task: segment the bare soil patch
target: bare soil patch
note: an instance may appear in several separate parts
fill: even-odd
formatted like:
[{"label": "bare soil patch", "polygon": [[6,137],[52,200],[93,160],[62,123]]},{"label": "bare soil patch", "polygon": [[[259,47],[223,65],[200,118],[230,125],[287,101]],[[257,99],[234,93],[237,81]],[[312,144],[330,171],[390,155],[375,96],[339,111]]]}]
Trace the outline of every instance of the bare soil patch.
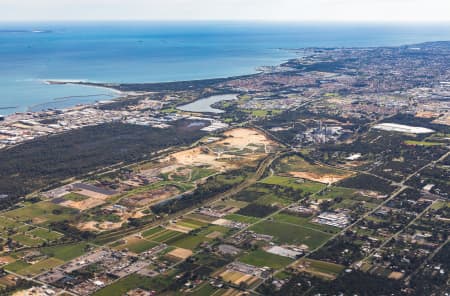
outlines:
[{"label": "bare soil patch", "polygon": [[350,174],[320,174],[309,172],[289,172],[289,174],[295,177],[326,184],[331,184],[340,181],[352,175]]},{"label": "bare soil patch", "polygon": [[96,207],[105,203],[105,200],[91,197],[87,199],[81,201],[77,201],[69,200],[65,201],[60,205],[64,206],[77,209],[81,211],[83,211]]},{"label": "bare soil patch", "polygon": [[181,167],[194,166],[204,166],[212,168],[219,171],[226,171],[240,167],[244,163],[252,162],[260,158],[270,151],[272,151],[278,146],[275,142],[269,139],[262,133],[256,130],[245,128],[237,128],[228,131],[223,134],[225,138],[209,144],[178,152],[172,154],[162,161],[167,163],[166,167],[161,167],[160,172],[165,173],[172,172]]},{"label": "bare soil patch", "polygon": [[191,256],[194,253],[190,250],[181,248],[177,248],[167,254],[169,256],[171,256],[181,260],[184,260]]},{"label": "bare soil patch", "polygon": [[388,277],[390,279],[399,280],[403,278],[404,276],[404,274],[400,272],[391,272]]},{"label": "bare soil patch", "polygon": [[167,229],[175,231],[184,233],[188,233],[194,229],[184,226],[176,224],[169,224],[171,225],[164,227]]},{"label": "bare soil patch", "polygon": [[169,185],[154,189],[125,198],[121,200],[121,203],[128,206],[137,207],[141,207],[150,205],[167,199],[174,196],[180,192],[177,187]]}]

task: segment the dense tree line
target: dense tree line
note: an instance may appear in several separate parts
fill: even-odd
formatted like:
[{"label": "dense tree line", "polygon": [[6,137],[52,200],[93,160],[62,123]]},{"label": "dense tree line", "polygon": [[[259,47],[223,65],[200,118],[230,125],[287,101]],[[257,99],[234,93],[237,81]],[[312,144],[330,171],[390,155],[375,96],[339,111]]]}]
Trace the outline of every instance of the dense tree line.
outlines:
[{"label": "dense tree line", "polygon": [[360,174],[353,177],[349,178],[342,181],[338,183],[338,186],[367,190],[371,190],[379,192],[385,194],[390,194],[396,188],[389,183],[389,182],[375,176],[371,175],[364,174]]},{"label": "dense tree line", "polygon": [[242,208],[237,212],[236,213],[241,215],[257,217],[261,218],[269,215],[278,210],[278,209],[279,208],[270,206],[257,204],[250,204]]},{"label": "dense tree line", "polygon": [[279,290],[269,283],[261,286],[257,290],[263,295],[284,296],[317,295],[343,295],[348,296],[352,295],[365,296],[377,296],[406,295],[402,290],[402,286],[400,281],[393,280],[382,277],[371,275],[358,271],[351,271],[353,272],[343,274],[336,279],[331,281],[321,279],[304,273],[296,274]]},{"label": "dense tree line", "polygon": [[[129,163],[147,158],[156,151],[173,146],[190,144],[202,137],[205,133],[199,130],[186,129],[187,121],[178,121],[172,127],[165,129],[117,123],[112,123],[93,126],[71,131],[67,133],[37,139],[0,152],[0,194],[6,194],[13,200],[18,197],[59,182],[67,178],[80,176],[97,169],[106,167],[120,162]],[[3,208],[11,205],[6,200],[0,204]]]},{"label": "dense tree line", "polygon": [[[414,295],[446,295],[445,293],[449,291],[448,288],[449,288],[448,284],[449,278],[448,273],[450,269],[450,243],[447,243],[428,263],[419,270],[419,272],[413,275],[410,281],[410,285],[414,290]],[[436,265],[437,266],[441,267],[439,268],[445,271],[442,275],[439,271],[435,269]]]},{"label": "dense tree line", "polygon": [[364,255],[361,250],[360,246],[355,242],[358,237],[355,235],[346,233],[346,234],[329,241],[326,245],[311,255],[311,258],[321,260],[331,261],[331,262],[348,266],[354,262],[364,257]]},{"label": "dense tree line", "polygon": [[414,176],[408,180],[407,185],[413,186],[420,189],[426,184],[431,184],[435,185],[431,188],[430,192],[446,197],[448,197],[450,193],[450,184],[448,181],[450,178],[450,169],[444,167],[438,166],[432,166],[421,171],[420,176],[419,174]]},{"label": "dense tree line", "polygon": [[387,119],[382,122],[384,122],[395,123],[407,125],[417,126],[429,128],[442,133],[446,134],[450,133],[450,127],[446,125],[431,123],[435,119],[431,118],[423,118],[417,117],[411,114],[404,114],[400,113],[395,116]]}]

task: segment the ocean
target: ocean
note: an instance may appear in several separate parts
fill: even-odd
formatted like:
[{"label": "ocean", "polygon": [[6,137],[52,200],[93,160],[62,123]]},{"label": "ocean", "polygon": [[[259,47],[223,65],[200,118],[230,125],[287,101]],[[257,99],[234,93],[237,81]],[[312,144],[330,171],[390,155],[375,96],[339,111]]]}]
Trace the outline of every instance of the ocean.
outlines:
[{"label": "ocean", "polygon": [[113,98],[118,95],[111,90],[75,85],[46,85],[44,80],[68,80],[100,82],[158,82],[222,77],[254,73],[259,66],[275,65],[295,56],[293,49],[308,47],[357,47],[394,46],[431,41],[450,40],[450,24],[357,24],[309,23],[217,22],[106,22],[56,23],[0,23],[0,114],[58,108]]}]

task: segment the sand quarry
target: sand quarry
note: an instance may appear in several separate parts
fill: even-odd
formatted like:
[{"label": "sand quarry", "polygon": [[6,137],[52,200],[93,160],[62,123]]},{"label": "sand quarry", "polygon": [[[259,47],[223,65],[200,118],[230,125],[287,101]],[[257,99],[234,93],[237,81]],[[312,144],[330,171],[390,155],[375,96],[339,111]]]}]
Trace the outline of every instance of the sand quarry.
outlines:
[{"label": "sand quarry", "polygon": [[[245,164],[254,162],[265,156],[269,152],[274,151],[278,147],[277,143],[269,139],[260,131],[248,128],[236,128],[223,133],[223,138],[219,138],[212,142],[197,147],[174,153],[145,169],[139,173],[153,177],[163,174],[181,173],[185,175],[190,175],[192,167],[201,167],[210,169],[215,171],[222,172],[238,168]],[[166,186],[161,188],[156,188],[147,192],[139,193],[134,196],[126,197],[121,203],[129,206],[136,207],[147,206],[154,203],[171,197],[179,193],[177,188],[172,186]],[[124,220],[117,222],[107,222],[88,221],[77,225],[79,229],[84,230],[98,231],[115,229],[120,227]],[[89,193],[90,198],[82,201],[66,201],[67,206],[84,210],[103,204],[106,200],[103,196],[93,195]],[[174,230],[186,233],[192,230],[178,225],[169,225]],[[76,192],[86,196],[86,192]]]},{"label": "sand quarry", "polygon": [[81,211],[83,211],[96,207],[105,203],[107,199],[111,197],[110,195],[104,194],[90,190],[86,189],[76,189],[78,190],[73,190],[70,192],[76,193],[82,196],[83,196],[87,197],[85,198],[87,199],[75,201],[77,200],[68,200],[61,203],[60,204],[60,205],[77,209]]},{"label": "sand quarry", "polygon": [[302,172],[297,171],[293,172],[289,172],[289,174],[295,177],[326,184],[332,184],[339,181],[349,177],[353,174],[350,173],[346,174],[320,174],[309,172]]},{"label": "sand quarry", "polygon": [[152,189],[148,191],[140,193],[127,197],[123,198],[120,202],[120,204],[125,206],[134,208],[137,207],[142,207],[151,205],[171,197],[176,195],[180,192],[177,187],[169,185],[165,186],[158,188]]},{"label": "sand quarry", "polygon": [[253,129],[243,128],[237,128],[226,132],[223,134],[225,138],[205,145],[182,151],[172,154],[162,161],[171,164],[161,170],[162,173],[166,173],[180,167],[193,166],[207,166],[218,171],[225,171],[240,167],[243,163],[247,163],[255,161],[276,148],[277,144],[258,131]]},{"label": "sand quarry", "polygon": [[119,213],[121,220],[117,222],[103,221],[104,222],[94,221],[88,221],[79,223],[76,225],[79,230],[86,231],[99,231],[112,230],[120,228],[124,222],[126,222],[129,218],[133,218],[138,219],[146,215],[141,212],[143,211],[134,211],[132,212],[126,212],[121,214]]}]

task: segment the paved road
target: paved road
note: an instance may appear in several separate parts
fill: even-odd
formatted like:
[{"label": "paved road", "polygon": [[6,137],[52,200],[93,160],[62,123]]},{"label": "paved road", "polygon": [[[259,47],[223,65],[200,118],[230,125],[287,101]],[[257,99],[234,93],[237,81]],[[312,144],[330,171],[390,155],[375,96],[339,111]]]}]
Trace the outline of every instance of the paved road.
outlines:
[{"label": "paved road", "polygon": [[[334,235],[328,240],[317,247],[301,258],[306,258],[321,248],[329,241],[334,239],[344,233],[375,212],[384,206],[390,201],[392,200],[402,192],[410,186],[403,185],[406,182],[418,173],[430,166],[434,165],[439,162],[440,162],[450,155],[450,151],[449,151],[438,159],[431,162],[420,168],[408,176],[403,180],[399,183],[396,183],[401,186],[396,190],[385,200],[379,205],[375,208],[368,212],[363,215],[353,223],[344,228],[339,232]],[[423,215],[434,203],[434,202],[430,205],[415,218],[398,232],[385,241],[382,245],[371,253],[371,254],[382,247],[393,238],[398,236],[406,227],[415,221]],[[273,274],[275,275],[298,263],[298,259],[284,268],[277,271]],[[256,293],[256,289],[266,281],[264,281],[255,287],[251,290]],[[443,247],[442,246],[446,244],[442,244],[439,249]],[[363,260],[370,256],[370,253],[368,257],[367,255]],[[432,253],[435,254],[436,252]]]},{"label": "paved road", "polygon": [[[256,170],[254,174],[245,180],[241,183],[230,189],[222,193],[220,193],[209,199],[203,205],[211,205],[219,200],[223,199],[228,198],[247,188],[255,183],[264,175],[265,171],[269,168],[273,161],[283,155],[283,152],[276,152],[278,153],[271,154],[261,161]],[[200,205],[196,204],[186,209],[164,217],[153,222],[142,226],[142,227],[135,228],[128,230],[124,230],[118,231],[105,235],[98,237],[97,242],[100,243],[114,241],[116,238],[119,239],[132,234],[147,230],[156,226],[167,222],[171,220],[175,217],[186,215],[195,211]]]}]

